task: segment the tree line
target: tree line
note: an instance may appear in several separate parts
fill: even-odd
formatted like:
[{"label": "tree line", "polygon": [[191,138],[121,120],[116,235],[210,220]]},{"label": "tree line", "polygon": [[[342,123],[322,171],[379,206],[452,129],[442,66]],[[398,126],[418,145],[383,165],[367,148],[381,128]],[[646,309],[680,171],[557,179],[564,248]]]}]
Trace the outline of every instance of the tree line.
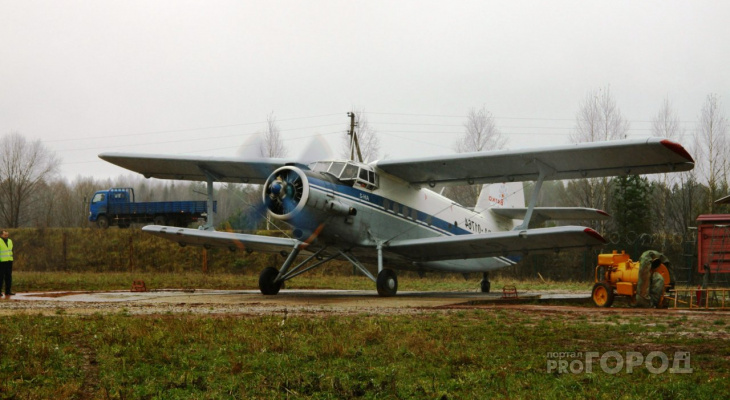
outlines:
[{"label": "tree line", "polygon": [[[699,113],[695,129],[687,133],[669,99],[664,100],[653,119],[652,135],[682,142],[697,163],[694,170],[683,173],[545,182],[538,201],[540,206],[576,206],[603,209],[613,216],[611,220],[599,223],[585,220],[585,225],[593,227],[605,234],[651,234],[684,235],[699,214],[729,212],[728,206],[715,204],[715,200],[728,194],[728,155],[730,148],[727,118],[723,111],[719,96],[709,94]],[[70,180],[58,176],[60,160],[39,141],[29,141],[17,131],[0,137],[0,222],[5,227],[88,227],[88,202],[94,191],[111,187],[134,187],[137,201],[205,200],[205,183],[152,180],[133,174],[101,180],[90,177],[80,177]],[[589,91],[576,112],[575,127],[570,139],[572,143],[625,139],[630,125],[619,109],[608,86]],[[241,230],[261,228],[260,187],[239,184],[216,184],[214,194],[218,205],[217,222]],[[491,112],[482,107],[469,110],[464,122],[464,133],[452,146],[456,152],[484,151],[503,149],[509,142],[500,131]],[[257,143],[247,145],[247,150],[238,153],[245,156],[283,157],[288,151],[281,138],[275,115],[271,113]],[[372,161],[382,156],[377,130],[367,119],[367,113],[362,110],[353,110],[357,117],[358,134],[366,160]],[[469,206],[474,204],[481,188],[475,185],[447,188],[444,193],[460,203]],[[339,156],[347,158],[350,152],[349,139],[344,136]],[[526,183],[526,195],[530,194],[532,183]]]}]

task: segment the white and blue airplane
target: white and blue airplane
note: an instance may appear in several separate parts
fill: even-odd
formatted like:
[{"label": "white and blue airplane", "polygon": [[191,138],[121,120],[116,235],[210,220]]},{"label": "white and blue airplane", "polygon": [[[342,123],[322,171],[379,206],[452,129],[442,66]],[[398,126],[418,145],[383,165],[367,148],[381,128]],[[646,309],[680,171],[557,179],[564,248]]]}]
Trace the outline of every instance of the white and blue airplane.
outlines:
[{"label": "white and blue airplane", "polygon": [[[528,229],[530,221],[551,219],[580,220],[609,218],[606,213],[596,209],[535,207],[543,181],[686,171],[694,168],[694,160],[680,144],[661,138],[597,142],[530,149],[465,153],[434,157],[387,160],[364,163],[347,160],[321,160],[306,162],[290,159],[249,159],[229,157],[179,156],[153,154],[101,153],[99,158],[150,178],[208,182],[209,220],[212,215],[213,182],[263,184],[262,201],[270,216],[292,226],[291,237],[286,238],[216,231],[210,219],[204,230],[155,225],[145,226],[144,231],[184,245],[214,246],[285,254],[286,258],[280,269],[268,266],[259,276],[259,290],[266,295],[276,295],[284,282],[335,258],[346,259],[375,283],[380,296],[395,296],[398,286],[396,270],[441,271],[460,273],[483,273],[481,291],[489,292],[488,272],[514,264],[520,257],[530,253],[593,248],[605,245],[605,239],[593,229],[581,225]],[[473,208],[460,205],[432,190],[436,186],[484,184],[477,203]],[[523,181],[535,181],[533,193],[526,208],[523,189]],[[372,274],[365,264],[377,265],[377,274]]]}]

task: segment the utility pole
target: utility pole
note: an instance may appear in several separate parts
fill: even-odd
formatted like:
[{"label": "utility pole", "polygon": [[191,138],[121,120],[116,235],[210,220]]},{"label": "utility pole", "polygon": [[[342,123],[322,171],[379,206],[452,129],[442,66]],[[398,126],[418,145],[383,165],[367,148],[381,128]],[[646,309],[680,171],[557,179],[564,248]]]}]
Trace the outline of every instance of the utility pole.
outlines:
[{"label": "utility pole", "polygon": [[355,161],[355,150],[357,153],[358,158],[357,161],[359,162],[363,162],[363,159],[355,130],[357,124],[355,121],[355,113],[351,112],[348,112],[348,117],[350,117],[350,129],[348,133],[350,137],[350,160]]}]

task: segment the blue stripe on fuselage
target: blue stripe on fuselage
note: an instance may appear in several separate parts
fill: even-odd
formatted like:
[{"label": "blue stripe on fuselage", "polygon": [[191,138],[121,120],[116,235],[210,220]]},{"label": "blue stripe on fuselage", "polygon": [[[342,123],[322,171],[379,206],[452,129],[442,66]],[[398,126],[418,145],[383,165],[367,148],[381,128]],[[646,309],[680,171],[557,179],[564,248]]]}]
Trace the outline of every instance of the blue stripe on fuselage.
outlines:
[{"label": "blue stripe on fuselage", "polygon": [[[456,235],[471,234],[474,233],[437,217],[418,210],[416,220],[412,219],[411,210],[406,217],[403,213],[403,207],[408,207],[409,210],[415,209],[403,204],[370,192],[366,192],[359,190],[347,185],[339,184],[321,180],[309,176],[310,186],[318,190],[328,193],[334,190],[334,194],[345,197],[349,200],[392,215],[400,218],[405,221],[415,223],[421,226],[435,231],[443,235]],[[390,207],[385,209],[385,203],[386,199],[389,203]],[[394,206],[397,212],[392,211]],[[430,218],[430,224],[426,222]]]}]

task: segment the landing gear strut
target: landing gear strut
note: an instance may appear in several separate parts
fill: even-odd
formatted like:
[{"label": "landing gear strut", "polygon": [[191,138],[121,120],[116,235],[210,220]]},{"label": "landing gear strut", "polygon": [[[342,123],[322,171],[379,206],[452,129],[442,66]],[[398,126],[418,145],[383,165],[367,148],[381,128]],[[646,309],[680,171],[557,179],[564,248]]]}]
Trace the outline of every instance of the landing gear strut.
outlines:
[{"label": "landing gear strut", "polygon": [[482,293],[488,293],[490,292],[491,284],[489,280],[489,273],[484,271],[483,276],[483,277],[480,283]]}]

